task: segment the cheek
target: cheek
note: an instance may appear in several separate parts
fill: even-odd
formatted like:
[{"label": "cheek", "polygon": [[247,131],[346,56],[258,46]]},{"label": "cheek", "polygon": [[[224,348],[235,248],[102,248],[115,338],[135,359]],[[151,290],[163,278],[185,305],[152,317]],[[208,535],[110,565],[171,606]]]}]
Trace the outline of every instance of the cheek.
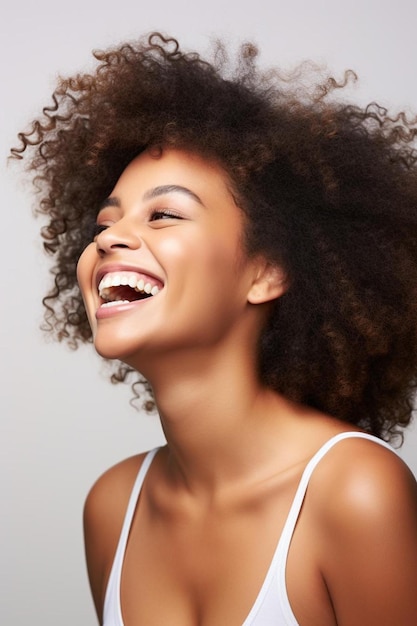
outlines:
[{"label": "cheek", "polygon": [[96,258],[95,248],[95,244],[90,244],[82,253],[77,264],[77,280],[83,299],[90,325],[93,331],[95,326],[95,313],[93,305],[92,280],[92,275],[95,256]]},{"label": "cheek", "polygon": [[87,286],[91,285],[91,280],[93,261],[93,256],[95,253],[93,248],[94,244],[89,244],[84,250],[78,260],[76,273],[79,286],[84,296],[84,292]]},{"label": "cheek", "polygon": [[168,274],[178,269],[183,271],[188,275],[194,274],[193,269],[197,270],[195,274],[202,272],[222,272],[236,271],[240,254],[240,247],[232,233],[230,238],[225,237],[225,232],[219,233],[215,232],[208,235],[200,236],[194,232],[186,232],[180,239],[174,235],[161,241],[158,247],[158,259],[164,267]]},{"label": "cheek", "polygon": [[169,237],[165,237],[154,246],[149,245],[150,251],[158,260],[162,264],[166,265],[166,269],[169,269],[171,263],[179,262],[184,259],[188,259],[191,252],[194,246],[192,232],[187,237],[187,232],[180,237],[175,236],[175,234]]}]

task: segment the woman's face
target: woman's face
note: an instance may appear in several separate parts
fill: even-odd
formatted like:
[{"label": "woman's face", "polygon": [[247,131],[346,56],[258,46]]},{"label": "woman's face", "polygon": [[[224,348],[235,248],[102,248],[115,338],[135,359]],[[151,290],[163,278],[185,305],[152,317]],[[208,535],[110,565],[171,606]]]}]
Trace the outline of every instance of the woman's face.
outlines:
[{"label": "woman's face", "polygon": [[122,174],[111,194],[104,202],[97,218],[97,236],[80,257],[77,274],[91,326],[97,351],[104,357],[121,359],[138,369],[146,355],[176,350],[188,351],[218,345],[237,330],[251,307],[248,297],[259,263],[246,258],[242,246],[244,225],[242,212],[235,204],[226,172],[218,165],[187,151],[167,149],[159,156],[144,152],[132,161]]}]

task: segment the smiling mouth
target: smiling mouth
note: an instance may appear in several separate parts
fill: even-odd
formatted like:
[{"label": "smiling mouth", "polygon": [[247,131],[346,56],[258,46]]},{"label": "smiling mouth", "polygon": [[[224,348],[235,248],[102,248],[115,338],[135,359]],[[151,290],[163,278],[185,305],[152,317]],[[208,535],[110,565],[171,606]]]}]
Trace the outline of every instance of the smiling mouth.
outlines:
[{"label": "smiling mouth", "polygon": [[147,276],[138,274],[134,272],[125,272],[121,273],[110,273],[105,275],[100,282],[98,286],[98,292],[102,302],[101,307],[108,307],[142,300],[150,298],[158,294],[163,285],[157,284],[156,280]]}]

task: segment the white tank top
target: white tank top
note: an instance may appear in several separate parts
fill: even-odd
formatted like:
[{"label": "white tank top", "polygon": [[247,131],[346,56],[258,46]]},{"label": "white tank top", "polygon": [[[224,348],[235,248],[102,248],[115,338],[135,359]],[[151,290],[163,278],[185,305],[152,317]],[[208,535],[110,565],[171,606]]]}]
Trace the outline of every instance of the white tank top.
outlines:
[{"label": "white tank top", "polygon": [[[285,577],[287,556],[292,537],[312,472],[323,457],[335,444],[344,439],[357,437],[371,440],[392,450],[391,446],[376,437],[361,432],[347,432],[336,435],[324,444],[308,463],[303,473],[269,568],[259,593],[251,609],[242,626],[299,626],[291,608],[287,593]],[[108,583],[105,597],[103,617],[103,626],[124,626],[121,609],[120,598],[120,586],[123,561],[131,524],[136,508],[142,485],[148,470],[158,448],[147,453],[142,464],[132,490]]]}]

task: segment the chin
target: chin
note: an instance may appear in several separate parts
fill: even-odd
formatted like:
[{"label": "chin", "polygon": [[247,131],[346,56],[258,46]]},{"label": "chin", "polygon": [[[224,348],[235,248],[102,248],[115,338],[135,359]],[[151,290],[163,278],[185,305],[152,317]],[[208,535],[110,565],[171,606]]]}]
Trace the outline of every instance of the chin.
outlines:
[{"label": "chin", "polygon": [[95,346],[95,350],[98,355],[104,359],[111,361],[113,361],[122,360],[121,356],[113,350],[111,350]]},{"label": "chin", "polygon": [[114,339],[110,341],[107,339],[102,339],[98,334],[94,339],[94,346],[97,353],[102,357],[109,360],[119,360],[123,361],[125,356],[130,352],[126,346],[125,351],[118,341]]},{"label": "chin", "polygon": [[138,343],[137,341],[134,347],[131,337],[127,338],[125,337],[121,338],[114,335],[110,338],[98,332],[94,339],[94,348],[99,355],[105,359],[121,361],[133,369],[137,369],[137,361],[140,361],[145,348]]}]

